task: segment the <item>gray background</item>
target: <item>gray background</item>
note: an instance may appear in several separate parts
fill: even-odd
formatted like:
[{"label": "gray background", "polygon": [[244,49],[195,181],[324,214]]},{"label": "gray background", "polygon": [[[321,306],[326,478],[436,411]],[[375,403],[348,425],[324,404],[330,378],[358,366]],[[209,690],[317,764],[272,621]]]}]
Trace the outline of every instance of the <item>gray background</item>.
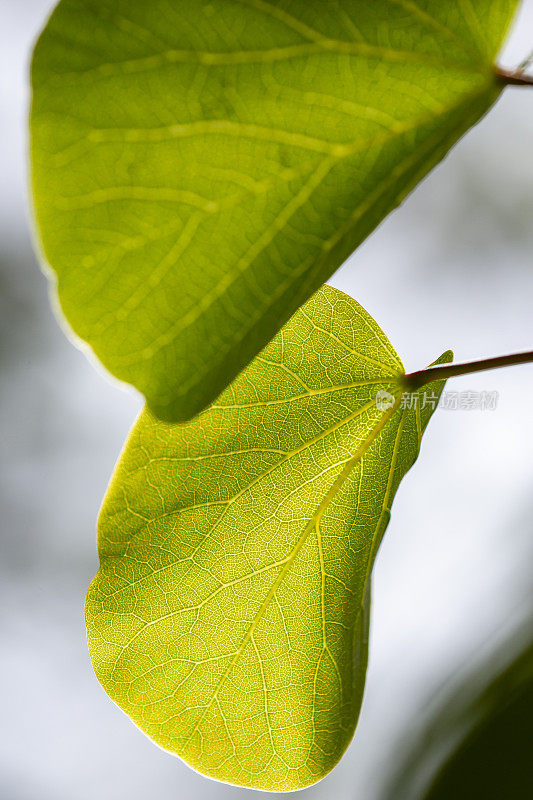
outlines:
[{"label": "gray background", "polygon": [[[106,380],[65,338],[50,310],[46,283],[32,254],[28,216],[25,124],[28,101],[28,65],[32,43],[53,4],[52,0],[0,0],[0,177],[0,434],[1,440],[0,693],[0,797],[10,800],[83,800],[90,798],[241,800],[252,793],[206,780],[147,740],[108,699],[92,673],[85,641],[83,604],[86,587],[96,570],[95,517],[121,444],[140,407],[140,399]],[[300,798],[377,799],[402,747],[420,727],[427,707],[447,679],[517,623],[531,605],[530,570],[533,463],[532,366],[455,380],[453,389],[496,390],[501,395],[495,412],[437,411],[426,435],[420,460],[402,484],[375,571],[370,670],[362,715],[353,744],[337,769],[320,784],[299,794]],[[489,115],[343,267],[332,282],[359,300],[385,329],[409,369],[421,368],[450,346],[459,360],[532,348],[533,246],[533,90],[509,88]],[[533,0],[526,1],[501,60],[510,67],[519,63],[533,45]]]}]

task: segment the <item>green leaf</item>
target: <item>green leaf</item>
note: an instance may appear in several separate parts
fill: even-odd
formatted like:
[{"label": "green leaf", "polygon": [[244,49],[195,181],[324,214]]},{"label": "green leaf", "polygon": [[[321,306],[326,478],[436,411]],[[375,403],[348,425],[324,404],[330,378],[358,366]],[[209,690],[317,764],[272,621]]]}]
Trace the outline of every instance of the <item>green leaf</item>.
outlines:
[{"label": "green leaf", "polygon": [[203,0],[61,0],[37,45],[33,62],[32,155],[35,210],[45,256],[56,275],[60,306],[69,325],[114,375],[140,389],[156,415],[167,420],[186,420],[208,405],[293,314],[494,102],[503,86],[491,67],[518,1],[511,0]]},{"label": "green leaf", "polygon": [[182,427],[159,421],[147,410],[141,414],[114,475],[99,521],[100,570],[90,587],[86,607],[89,644],[96,674],[110,696],[157,743],[206,775],[239,785],[278,791],[302,788],[322,778],[337,763],[353,735],[362,697],[367,659],[371,569],[399,482],[417,457],[421,437],[442,388],[442,382],[426,387],[426,401],[412,407],[403,401],[398,379],[404,367],[382,331],[360,306],[340,291],[324,286],[293,318],[209,410]]},{"label": "green leaf", "polygon": [[396,800],[403,798],[418,800],[520,800],[533,796],[533,774],[531,768],[531,741],[533,710],[533,632],[531,610],[527,622],[519,633],[509,637],[487,660],[477,662],[461,682],[456,679],[443,691],[428,723],[416,726],[419,736],[398,768],[382,796],[382,800]]}]

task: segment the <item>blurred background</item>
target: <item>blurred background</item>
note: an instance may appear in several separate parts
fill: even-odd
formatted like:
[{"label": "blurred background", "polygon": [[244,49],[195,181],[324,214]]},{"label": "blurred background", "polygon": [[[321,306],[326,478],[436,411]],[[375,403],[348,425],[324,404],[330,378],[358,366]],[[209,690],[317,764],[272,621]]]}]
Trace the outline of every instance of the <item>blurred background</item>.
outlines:
[{"label": "blurred background", "polygon": [[[86,800],[90,798],[244,800],[253,794],[207,780],[156,747],[112,704],[94,677],[86,647],[83,611],[85,591],[97,568],[95,525],[98,509],[122,443],[141,405],[139,398],[109,382],[65,338],[50,309],[46,282],[32,252],[27,193],[26,121],[29,101],[28,70],[32,44],[54,4],[53,0],[0,0],[0,176],[0,491],[2,507],[0,549],[0,797],[9,800]],[[518,647],[531,636],[533,530],[533,365],[457,379],[447,389],[499,392],[496,411],[437,411],[425,437],[421,458],[402,484],[374,572],[371,656],[363,710],[354,741],[338,768],[320,784],[298,794],[302,800],[381,800],[424,730],[436,707],[467,666],[470,678],[483,671],[475,665],[496,663],[498,647],[510,637]],[[533,348],[533,190],[533,89],[509,88],[486,118],[458,144],[450,155],[334,276],[331,282],[360,301],[386,331],[409,369],[422,368],[450,346],[459,361]],[[533,0],[526,0],[500,60],[507,67],[517,66],[533,46]],[[414,797],[407,788],[390,797]]]}]

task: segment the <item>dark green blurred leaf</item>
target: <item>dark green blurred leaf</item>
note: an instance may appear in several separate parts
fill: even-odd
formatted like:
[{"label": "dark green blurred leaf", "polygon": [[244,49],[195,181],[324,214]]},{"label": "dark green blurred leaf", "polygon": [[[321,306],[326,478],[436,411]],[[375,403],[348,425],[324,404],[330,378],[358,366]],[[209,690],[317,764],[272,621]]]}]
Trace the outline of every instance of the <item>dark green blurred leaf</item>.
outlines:
[{"label": "dark green blurred leaf", "polygon": [[533,632],[530,625],[472,673],[452,697],[448,695],[412,750],[383,796],[383,800],[524,800],[533,796]]}]

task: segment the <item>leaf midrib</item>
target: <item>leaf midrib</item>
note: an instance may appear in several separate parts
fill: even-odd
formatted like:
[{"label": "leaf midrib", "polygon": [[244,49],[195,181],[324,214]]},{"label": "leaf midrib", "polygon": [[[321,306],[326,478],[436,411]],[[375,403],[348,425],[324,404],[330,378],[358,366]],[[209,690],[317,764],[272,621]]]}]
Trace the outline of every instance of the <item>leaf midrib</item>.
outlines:
[{"label": "leaf midrib", "polygon": [[[198,551],[204,544],[206,539],[212,535],[231,506],[258,483],[295,456],[313,446],[345,425],[355,420],[375,406],[375,398],[372,399],[318,434],[317,436],[288,452],[274,464],[240,489],[237,493],[227,500],[207,502],[205,505],[223,504],[225,507],[203,540],[185,560],[192,560]],[[191,507],[185,505],[166,515],[161,515],[145,521],[135,532],[135,538],[150,525],[156,523],[164,516],[176,513],[182,513]],[[153,458],[148,464],[146,463],[128,473],[129,477],[137,472],[146,470],[146,468],[158,460]],[[386,375],[381,382],[385,385],[397,386],[397,376],[391,376],[390,380]],[[134,536],[128,542],[127,547],[121,552],[120,557],[127,555],[129,548],[133,543]],[[101,554],[101,560],[119,557],[114,554]],[[396,392],[390,392],[395,396]],[[165,569],[173,565],[168,565]]]},{"label": "leaf midrib", "polygon": [[[393,171],[376,188],[366,199],[358,205],[344,226],[333,236],[325,242],[319,255],[314,254],[298,265],[276,289],[270,296],[270,300],[276,300],[288,291],[294,283],[308,267],[315,262],[321,267],[323,260],[339,243],[369,210],[373,204],[379,202],[382,195],[398,181],[403,173],[407,171],[420,158],[420,151],[416,151],[401,161]],[[225,357],[239,344],[243,342],[271,310],[271,304],[262,306],[256,302],[256,311],[250,318],[248,326],[241,326],[222,348],[217,351]],[[453,138],[455,130],[464,126],[462,122],[442,135],[441,131],[426,142],[426,147],[421,150],[424,155],[423,166],[431,157],[431,152]],[[203,381],[209,369],[196,369],[188,381],[182,381],[179,387],[173,387],[172,402],[177,397],[183,397]],[[483,92],[481,87],[451,106],[448,113],[452,114],[464,105],[482,97],[484,93],[489,94],[493,85],[488,81]],[[169,337],[163,348],[176,337],[168,331],[165,335]],[[135,359],[131,358],[128,363],[139,363],[138,354]],[[158,408],[165,407],[164,403],[159,403]]]},{"label": "leaf midrib", "polygon": [[[295,547],[285,558],[267,565],[218,587],[198,604],[194,606],[179,608],[144,624],[128,641],[121,649],[116,658],[110,674],[113,675],[122,656],[141,635],[148,629],[178,615],[192,611],[197,611],[229,587],[253,578],[278,566],[283,567],[273,586],[279,586],[315,524],[319,521],[325,510],[354,468],[397,410],[402,394],[401,389],[391,394],[396,397],[395,405],[383,415],[353,456],[347,460],[340,474],[333,483],[319,506],[305,527]],[[286,460],[282,459],[271,468],[259,476],[228,502],[222,513],[210,530],[190,555],[183,559],[155,570],[143,578],[134,582],[137,586],[141,580],[151,580],[156,576],[167,570],[175,567],[177,563],[183,563],[189,561],[194,565],[194,556],[213,533],[228,509],[229,505]],[[354,419],[374,404],[374,400],[355,412],[343,421],[345,423]],[[310,446],[333,430],[329,430],[312,442],[306,443],[305,447]],[[244,647],[244,643],[234,655],[238,656]],[[121,589],[109,596],[122,592],[125,587]],[[126,556],[128,547],[120,556]],[[157,518],[149,522],[156,522],[161,518]],[[274,596],[269,592],[270,599]],[[187,572],[182,579],[187,578]],[[146,524],[141,529],[147,528]]]},{"label": "leaf midrib", "polygon": [[[292,451],[258,476],[227,501],[222,501],[225,506],[220,515],[201,541],[189,556],[162,567],[135,581],[133,585],[137,585],[142,581],[146,581],[182,563],[189,562],[194,563],[194,557],[217,528],[230,506],[254,486],[299,452],[306,450],[346,424],[352,421],[367,411],[375,405],[375,398],[323,432],[314,439],[306,442],[300,447]],[[141,627],[122,649],[116,659],[114,669],[122,655],[131,645],[146,629],[178,614],[197,609],[201,607],[229,585],[242,581],[287,562],[287,558],[259,569],[253,573],[247,573],[229,584],[220,586],[197,606],[180,608],[156,619],[152,620]],[[133,536],[120,556],[110,555],[101,556],[101,561],[124,557],[128,555],[128,551],[134,540]],[[148,520],[135,531],[135,538],[151,524],[159,522],[163,517],[159,516],[153,519]],[[386,412],[365,440],[363,446],[379,427],[383,419],[390,412]],[[179,514],[190,509],[189,505],[170,513]],[[401,396],[401,391],[397,389],[391,393],[394,397]],[[125,587],[121,587],[115,594],[124,591]],[[353,461],[353,457],[347,460],[348,465]],[[147,465],[143,465],[139,470],[144,470]],[[155,459],[149,463],[154,463]]]},{"label": "leaf midrib", "polygon": [[385,413],[354,455],[348,462],[332,485],[322,501],[305,527],[290,555],[266,596],[254,619],[249,627],[237,652],[224,672],[209,702],[184,742],[185,748],[205,717],[218,694],[219,690],[226,680],[231,670],[239,658],[253,634],[271,600],[275,595],[284,578],[307,539],[309,534],[320,521],[328,506],[356,466],[380,433],[383,431],[398,409],[401,399],[402,393],[398,392],[392,408]]},{"label": "leaf midrib", "polygon": [[[355,150],[348,146],[348,152],[335,156],[327,156],[299,191],[258,239],[239,260],[234,271],[226,273],[216,285],[192,308],[142,350],[117,358],[117,362],[123,367],[141,363],[153,357],[205,314],[230,287],[234,282],[244,275],[257,256],[267,248],[274,237],[282,231],[286,223],[279,227],[279,219],[287,215],[287,222],[307,201],[311,193],[315,191],[329,172],[344,159],[354,154]],[[446,106],[438,113],[423,114],[405,125],[401,132],[396,130],[358,142],[357,149],[362,149],[370,144],[383,144],[444,116],[451,114],[475,98],[479,98],[492,89],[492,82],[488,81],[462,97],[459,101]],[[272,297],[282,294],[288,289],[282,281],[276,291],[268,297],[268,304],[257,302],[258,309],[252,317],[249,325],[238,328],[236,342],[232,339],[222,350],[227,352],[233,349],[238,339],[244,339],[260,317],[270,308]],[[368,197],[365,202],[360,204],[347,222],[335,236],[324,242],[321,253],[314,254],[305,261],[315,261],[333,248],[345,233],[344,227],[353,225],[352,217],[357,221],[370,201]],[[172,397],[183,396],[204,379],[207,370],[196,370],[188,381],[183,381]],[[411,152],[392,173],[395,182],[401,173],[400,167],[406,169],[420,157],[420,151]],[[440,130],[438,136],[429,138],[429,152],[433,148],[435,140],[442,141],[450,137],[450,130],[443,135]],[[381,183],[370,197],[377,194],[377,200],[389,186],[385,180],[385,190]],[[299,272],[298,267],[287,276],[289,285],[298,278]],[[259,250],[250,259],[250,252],[259,246]],[[243,192],[243,198],[250,192]],[[362,213],[355,217],[357,211]]]}]

